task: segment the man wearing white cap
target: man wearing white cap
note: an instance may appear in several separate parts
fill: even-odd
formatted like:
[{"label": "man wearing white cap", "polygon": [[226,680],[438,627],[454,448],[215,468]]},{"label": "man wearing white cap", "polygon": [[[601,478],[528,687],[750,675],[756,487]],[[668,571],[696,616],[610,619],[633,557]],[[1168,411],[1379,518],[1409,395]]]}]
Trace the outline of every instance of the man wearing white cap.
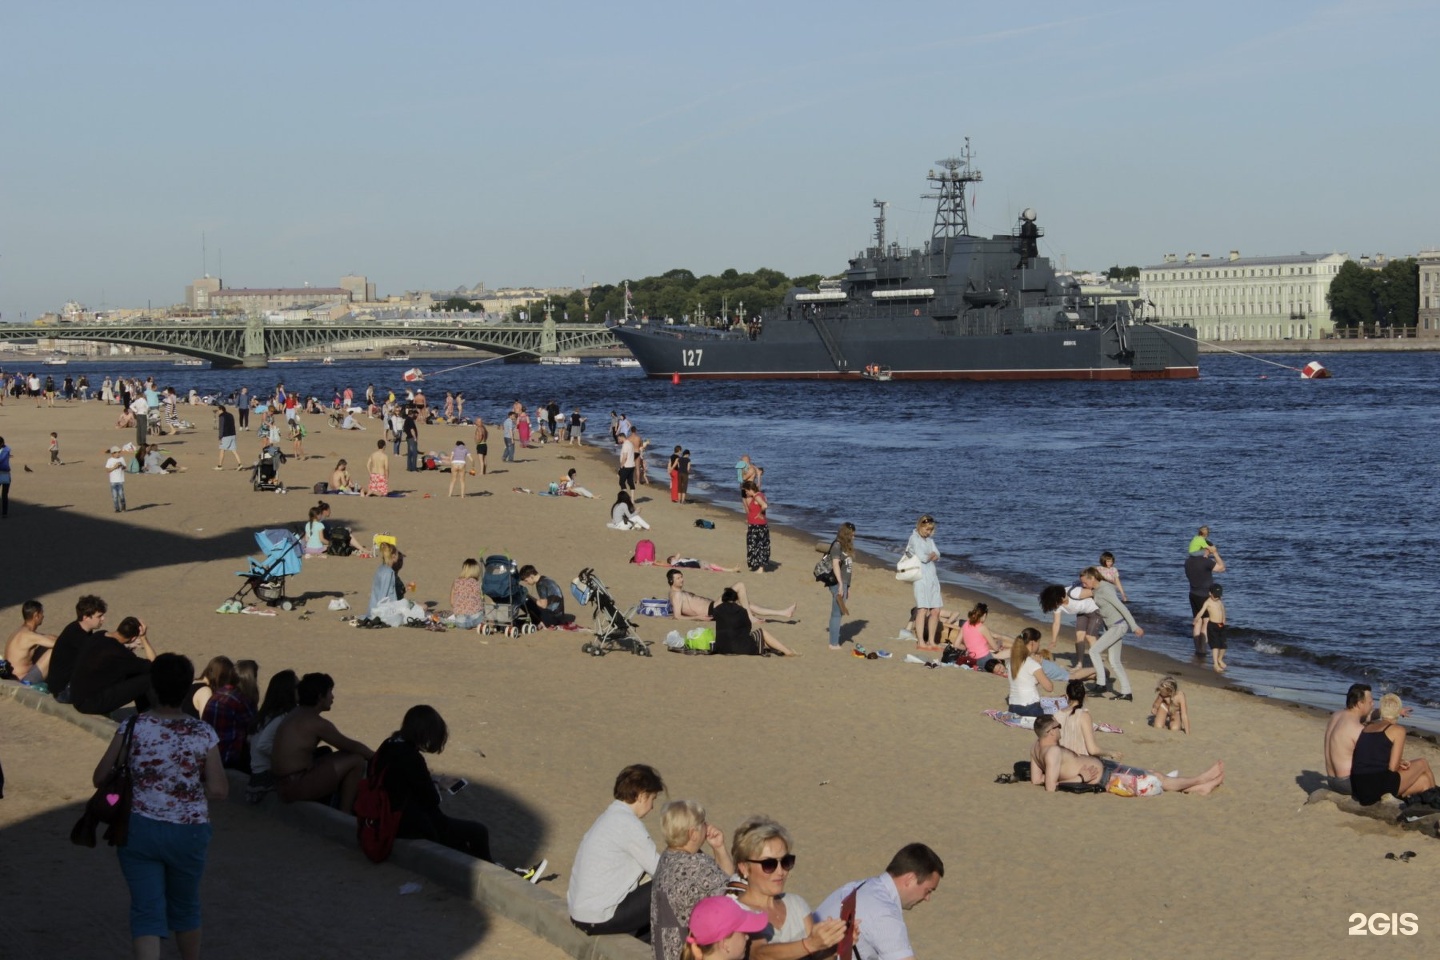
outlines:
[{"label": "man wearing white cap", "polygon": [[111,446],[108,452],[109,456],[103,468],[108,471],[110,485],[115,512],[124,512],[126,508],[125,488],[126,470],[126,462],[119,447]]}]

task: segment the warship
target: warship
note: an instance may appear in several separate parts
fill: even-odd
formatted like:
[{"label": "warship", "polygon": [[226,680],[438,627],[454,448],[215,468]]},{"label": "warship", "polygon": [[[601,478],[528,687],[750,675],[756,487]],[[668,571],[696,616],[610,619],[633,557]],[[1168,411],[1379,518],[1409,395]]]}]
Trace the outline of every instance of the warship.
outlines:
[{"label": "warship", "polygon": [[1064,379],[1093,380],[1181,379],[1198,377],[1198,343],[1192,326],[1158,324],[1147,318],[1145,301],[1085,295],[1073,277],[1057,275],[1049,259],[1038,254],[1038,240],[1043,234],[1034,209],[1023,210],[1011,233],[979,238],[970,234],[966,191],[983,176],[973,167],[968,141],[961,157],[942,160],[926,177],[934,190],[922,196],[937,201],[932,237],[922,249],[885,242],[885,203],[877,200],[873,244],[852,259],[839,278],[821,281],[817,289],[791,288],[780,305],[749,319],[715,325],[628,318],[612,329],[650,377],[713,379],[771,378],[872,381],[953,379],[998,380]]}]

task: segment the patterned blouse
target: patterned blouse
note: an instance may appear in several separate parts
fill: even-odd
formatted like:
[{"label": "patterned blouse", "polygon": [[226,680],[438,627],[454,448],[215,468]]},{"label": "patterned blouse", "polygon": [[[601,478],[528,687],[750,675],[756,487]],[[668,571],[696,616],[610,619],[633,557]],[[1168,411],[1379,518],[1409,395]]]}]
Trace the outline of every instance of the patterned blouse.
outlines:
[{"label": "patterned blouse", "polygon": [[727,877],[715,860],[705,853],[692,853],[678,849],[667,849],[661,854],[654,878],[651,908],[652,944],[655,960],[680,960],[690,916],[696,904],[705,897],[721,895],[725,892]]},{"label": "patterned blouse", "polygon": [[461,577],[456,579],[452,587],[451,602],[453,616],[457,617],[478,615],[482,612],[483,602],[480,582],[476,579],[469,577]]},{"label": "patterned blouse", "polygon": [[210,822],[203,780],[205,759],[209,750],[218,744],[218,735],[209,725],[191,717],[160,718],[145,713],[136,719],[130,753],[130,765],[134,781],[132,810],[151,819],[178,824],[202,824]]}]

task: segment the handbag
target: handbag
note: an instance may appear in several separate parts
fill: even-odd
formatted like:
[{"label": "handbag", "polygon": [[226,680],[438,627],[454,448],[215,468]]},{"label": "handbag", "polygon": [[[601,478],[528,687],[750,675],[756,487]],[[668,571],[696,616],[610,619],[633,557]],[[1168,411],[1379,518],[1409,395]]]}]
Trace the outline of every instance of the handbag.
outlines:
[{"label": "handbag", "polygon": [[[826,555],[817,562],[813,570],[813,576],[816,581],[827,587],[836,585],[838,581],[834,573],[832,560],[828,549]],[[834,550],[835,545],[833,541],[829,550]]]},{"label": "handbag", "polygon": [[133,779],[129,761],[136,717],[131,717],[126,725],[122,743],[111,768],[107,773],[103,782],[87,802],[81,817],[72,828],[71,840],[74,844],[94,848],[97,844],[96,834],[99,824],[106,824],[105,839],[110,846],[124,846],[128,837],[128,827],[133,795]]},{"label": "handbag", "polygon": [[896,566],[896,580],[903,582],[912,583],[921,579],[922,575],[921,569],[922,565],[919,559],[907,551],[898,562]]}]

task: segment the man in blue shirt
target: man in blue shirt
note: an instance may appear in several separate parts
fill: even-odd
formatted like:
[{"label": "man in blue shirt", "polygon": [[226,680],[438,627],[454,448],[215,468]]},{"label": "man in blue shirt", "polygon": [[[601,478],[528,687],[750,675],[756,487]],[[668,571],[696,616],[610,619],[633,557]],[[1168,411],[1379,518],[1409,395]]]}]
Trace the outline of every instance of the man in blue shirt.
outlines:
[{"label": "man in blue shirt", "polygon": [[930,899],[944,874],[944,866],[938,855],[925,844],[912,843],[898,851],[884,872],[878,876],[846,884],[828,896],[812,914],[812,919],[817,922],[851,913],[858,925],[852,956],[857,960],[913,960],[914,952],[909,942],[904,912]]}]

